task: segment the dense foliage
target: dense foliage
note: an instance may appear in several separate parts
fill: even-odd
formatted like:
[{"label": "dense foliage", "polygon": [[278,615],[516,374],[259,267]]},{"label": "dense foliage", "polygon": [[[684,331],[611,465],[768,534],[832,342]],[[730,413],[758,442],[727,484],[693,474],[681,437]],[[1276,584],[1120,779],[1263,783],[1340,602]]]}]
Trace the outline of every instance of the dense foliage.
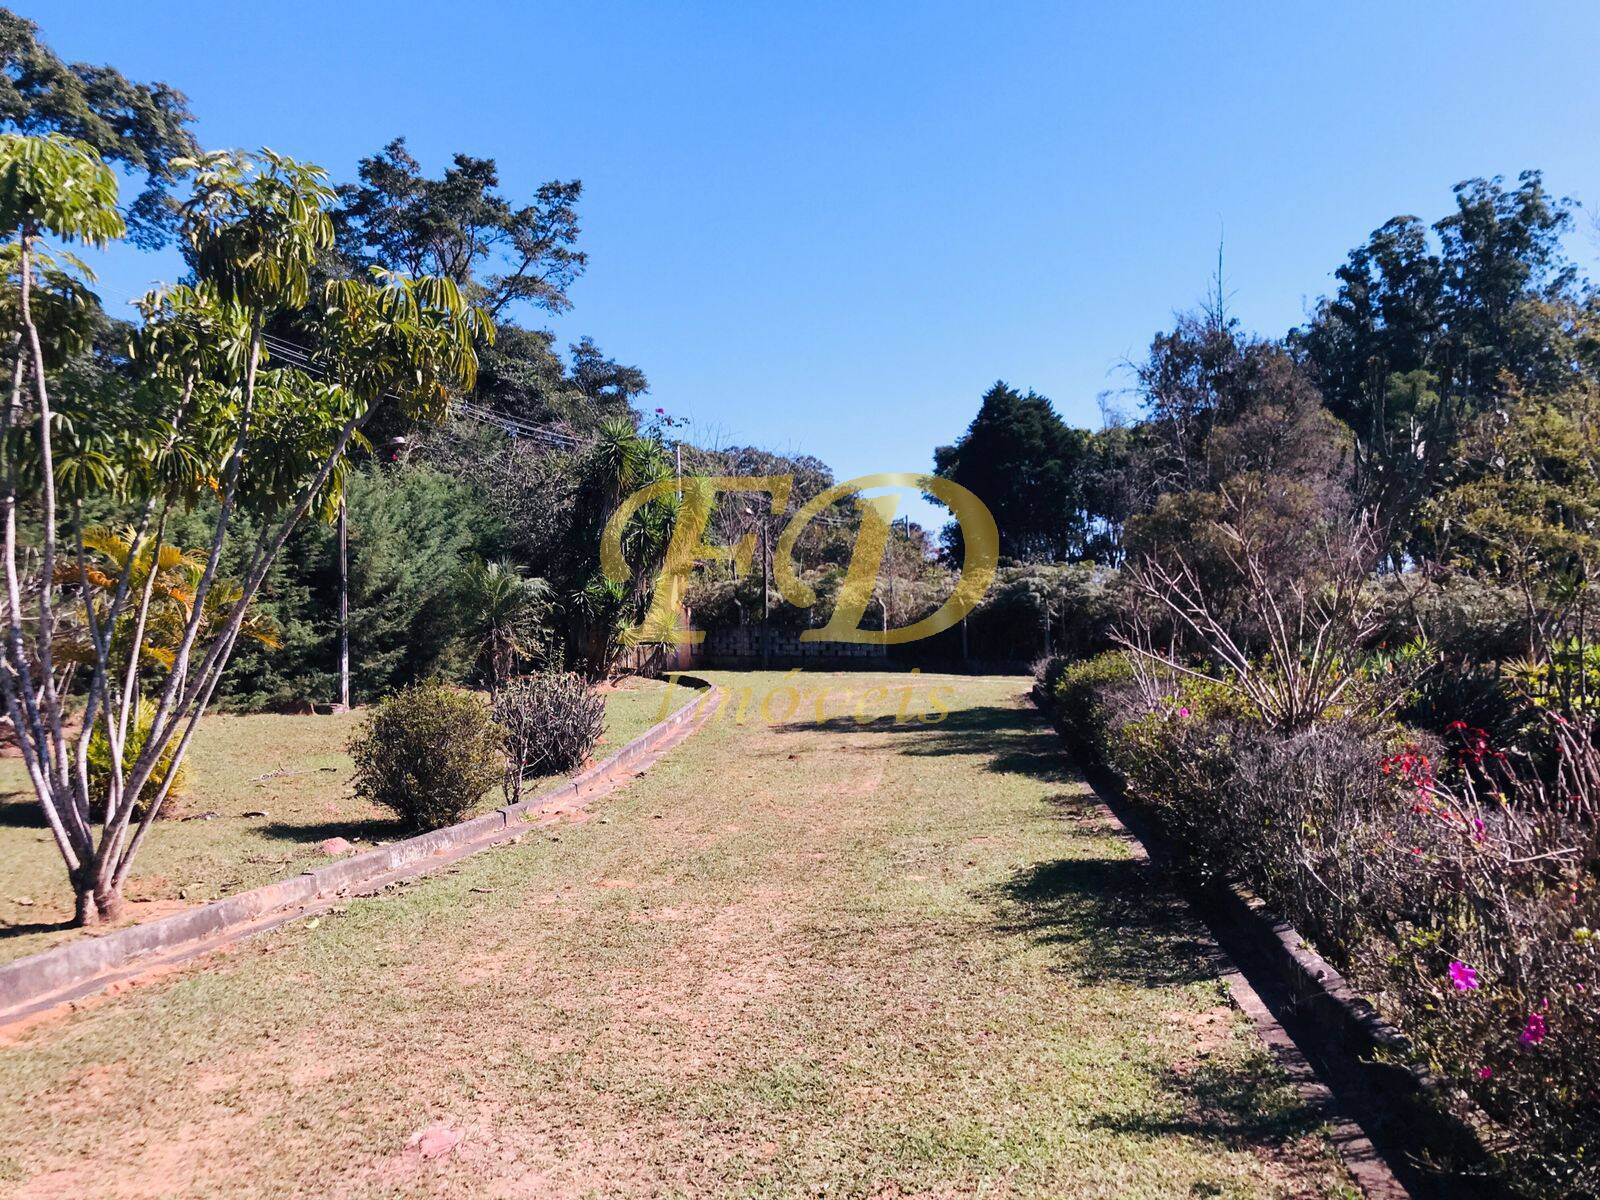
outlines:
[{"label": "dense foliage", "polygon": [[415,830],[431,830],[460,821],[490,789],[502,781],[505,769],[505,732],[493,719],[489,706],[482,697],[433,682],[406,687],[373,708],[348,747],[355,763],[354,785],[359,795],[395,813]]},{"label": "dense foliage", "polygon": [[1591,589],[1600,565],[1600,457],[1595,448],[1596,294],[1560,254],[1569,212],[1529,173],[1514,186],[1479,179],[1456,189],[1456,211],[1429,230],[1411,217],[1387,222],[1339,273],[1340,291],[1281,343],[1246,335],[1216,302],[1157,338],[1139,374],[1146,419],[1124,432],[1115,526],[1120,542],[1111,635],[1121,652],[1041,664],[1040,685],[1058,725],[1083,756],[1109,770],[1168,837],[1196,878],[1241,880],[1287,917],[1404,1031],[1420,1064],[1481,1108],[1491,1147],[1511,1183],[1529,1195],[1591,1196],[1600,1185],[1594,1080],[1600,1077],[1600,954],[1591,932],[1600,916],[1600,725],[1593,697],[1600,680]]}]

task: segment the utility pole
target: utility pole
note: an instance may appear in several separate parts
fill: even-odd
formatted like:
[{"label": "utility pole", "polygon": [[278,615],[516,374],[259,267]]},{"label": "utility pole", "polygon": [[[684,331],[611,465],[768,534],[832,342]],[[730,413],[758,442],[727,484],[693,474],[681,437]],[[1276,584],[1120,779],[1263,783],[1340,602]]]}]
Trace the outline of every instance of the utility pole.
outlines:
[{"label": "utility pole", "polygon": [[761,528],[763,575],[762,664],[764,669],[769,665],[770,655],[770,572],[771,566],[768,527],[768,522],[763,512]]},{"label": "utility pole", "polygon": [[348,577],[348,537],[346,499],[341,495],[337,512],[337,527],[339,586],[339,680],[340,692],[339,707],[341,711],[348,711],[350,704],[349,614]]}]

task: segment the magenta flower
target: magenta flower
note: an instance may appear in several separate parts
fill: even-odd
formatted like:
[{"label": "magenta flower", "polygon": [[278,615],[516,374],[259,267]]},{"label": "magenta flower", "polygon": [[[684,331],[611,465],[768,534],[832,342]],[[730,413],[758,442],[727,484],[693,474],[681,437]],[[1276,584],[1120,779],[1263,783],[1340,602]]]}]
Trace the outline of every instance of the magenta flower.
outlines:
[{"label": "magenta flower", "polygon": [[1545,1018],[1542,1012],[1534,1012],[1529,1014],[1525,1026],[1518,1039],[1521,1044],[1525,1046],[1539,1045],[1545,1039],[1547,1031]]},{"label": "magenta flower", "polygon": [[1181,718],[1187,718],[1191,715],[1191,711],[1187,706],[1183,706],[1178,709],[1177,715]]},{"label": "magenta flower", "polygon": [[1449,976],[1452,983],[1457,990],[1461,991],[1476,990],[1480,985],[1476,970],[1463,962],[1458,960],[1451,963],[1449,967]]},{"label": "magenta flower", "polygon": [[1476,1078],[1481,1081],[1485,1081],[1492,1078],[1494,1072],[1492,1068],[1488,1066],[1482,1066],[1476,1072]]}]

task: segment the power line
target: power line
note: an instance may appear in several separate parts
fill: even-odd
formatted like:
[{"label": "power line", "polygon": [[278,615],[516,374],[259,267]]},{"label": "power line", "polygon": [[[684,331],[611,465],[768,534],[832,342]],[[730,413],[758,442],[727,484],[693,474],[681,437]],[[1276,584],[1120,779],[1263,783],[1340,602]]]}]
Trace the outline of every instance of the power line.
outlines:
[{"label": "power line", "polygon": [[[455,412],[469,419],[496,426],[511,437],[531,439],[561,449],[575,449],[586,443],[578,436],[555,427],[540,425],[463,400],[455,401],[452,407]],[[309,349],[287,339],[265,333],[261,340],[271,356],[314,376],[327,378],[327,371],[316,363]],[[398,400],[392,393],[385,393],[385,399]]]}]

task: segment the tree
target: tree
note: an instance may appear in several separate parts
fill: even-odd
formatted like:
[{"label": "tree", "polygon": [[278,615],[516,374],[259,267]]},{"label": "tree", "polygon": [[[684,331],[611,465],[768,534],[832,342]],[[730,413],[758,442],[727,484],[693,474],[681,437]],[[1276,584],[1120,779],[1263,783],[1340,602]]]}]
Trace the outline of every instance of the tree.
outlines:
[{"label": "tree", "polygon": [[[935,473],[967,488],[988,506],[999,528],[1001,555],[1020,561],[1061,561],[1082,556],[1090,536],[1093,516],[1086,507],[1090,445],[1088,432],[1065,425],[1044,396],[1020,393],[1003,382],[997,382],[983,397],[978,413],[958,443],[935,449]],[[959,529],[952,525],[945,534],[953,553],[959,550]]]},{"label": "tree", "polygon": [[1430,553],[1416,526],[1421,507],[1447,480],[1455,448],[1473,419],[1497,405],[1511,387],[1548,391],[1569,385],[1582,354],[1577,331],[1584,302],[1575,268],[1562,255],[1561,240],[1571,223],[1570,202],[1553,199],[1538,172],[1528,171],[1510,188],[1499,178],[1470,180],[1455,186],[1455,211],[1428,228],[1415,216],[1397,216],[1376,230],[1336,273],[1339,291],[1320,302],[1310,322],[1288,339],[1330,407],[1355,433],[1357,493],[1377,515],[1393,560]]},{"label": "tree", "polygon": [[[403,465],[367,462],[349,472],[344,483],[349,529],[350,644],[356,666],[352,678],[352,703],[369,704],[403,687],[435,678],[462,680],[471,666],[459,596],[461,562],[470,556],[493,556],[503,552],[503,533],[476,491],[463,481],[416,461]],[[338,590],[336,532],[323,522],[302,522],[275,561],[258,594],[257,607],[276,626],[282,647],[274,650],[242,643],[231,664],[219,694],[229,705],[247,709],[293,709],[334,693],[337,666],[336,613]],[[224,554],[223,570],[236,575],[257,535],[255,520],[246,514],[239,517]],[[209,525],[212,513],[203,508],[172,519],[181,544],[191,544]]]},{"label": "tree", "polygon": [[[475,341],[489,327],[449,280],[385,278],[331,283],[322,297],[336,384],[264,363],[262,332],[269,319],[308,307],[316,258],[331,244],[330,191],[320,169],[274,154],[217,153],[173,164],[194,174],[194,191],[180,215],[195,282],[150,294],[132,359],[136,385],[110,398],[73,396],[52,406],[53,369],[31,307],[35,286],[53,286],[36,261],[39,234],[99,243],[121,234],[114,175],[89,146],[60,136],[0,136],[0,227],[16,230],[18,334],[27,350],[17,357],[0,443],[4,510],[7,642],[0,685],[30,776],[77,896],[77,918],[86,924],[118,916],[126,876],[177,775],[197,725],[214,695],[264,579],[298,523],[315,506],[326,516],[338,501],[347,450],[387,393],[417,416],[441,415],[452,388],[471,386]],[[133,586],[147,544],[160,549],[172,513],[204,505],[213,516],[181,630],[162,671],[145,672],[143,654],[115,655],[114,635],[131,614],[133,646],[143,646],[151,628],[158,571]],[[74,586],[98,567],[85,541],[86,507],[108,497],[134,513],[124,561],[109,588]],[[67,732],[64,667],[54,657],[59,625],[66,614],[83,629],[90,660],[80,733]],[[224,548],[241,513],[255,524],[235,590],[219,571]],[[109,751],[103,796],[91,793],[87,757],[97,733]],[[23,507],[40,513],[36,547],[19,545],[18,514]]]},{"label": "tree", "polygon": [[639,368],[621,364],[608,357],[587,337],[568,347],[569,360],[565,363],[554,348],[555,336],[546,330],[530,330],[501,322],[495,346],[483,350],[475,399],[489,408],[540,425],[561,425],[581,435],[591,434],[606,418],[630,416],[632,403],[648,389],[648,380]]},{"label": "tree", "polygon": [[165,243],[175,226],[175,210],[168,199],[177,160],[198,152],[188,126],[194,121],[183,94],[164,83],[136,84],[111,67],[64,62],[39,39],[36,24],[0,7],[0,125],[29,134],[58,132],[87,144],[102,159],[144,176],[144,187],[124,213],[134,243],[148,249]]},{"label": "tree", "polygon": [[524,577],[510,561],[469,560],[461,575],[460,602],[465,612],[465,631],[492,696],[511,678],[519,662],[540,657],[544,652],[544,635],[551,608],[551,588],[544,579]]},{"label": "tree", "polygon": [[436,275],[452,280],[496,321],[507,307],[520,301],[552,313],[571,308],[566,291],[586,266],[586,254],[574,248],[579,230],[575,205],[583,190],[580,181],[551,181],[538,188],[534,203],[517,207],[497,191],[499,183],[495,160],[458,154],[440,179],[427,179],[400,137],[358,165],[360,183],[341,187],[337,218],[339,251],[353,264],[386,266],[413,276]]},{"label": "tree", "polygon": [[1550,396],[1517,393],[1504,408],[1477,418],[1458,450],[1459,471],[1455,480],[1428,504],[1424,517],[1445,560],[1477,576],[1511,588],[1522,598],[1530,658],[1555,642],[1600,572],[1600,381],[1588,380]]},{"label": "tree", "polygon": [[1161,449],[1144,464],[1150,475],[1149,487],[1155,494],[1203,487],[1208,474],[1204,451],[1214,425],[1235,418],[1251,407],[1265,361],[1274,352],[1270,344],[1243,331],[1238,321],[1226,314],[1219,283],[1215,298],[1198,311],[1179,314],[1172,330],[1155,335],[1148,356],[1135,370],[1151,429]]},{"label": "tree", "polygon": [[569,361],[564,361],[550,332],[523,328],[514,319],[521,309],[558,314],[572,307],[568,291],[586,267],[587,256],[577,248],[580,181],[550,181],[538,188],[531,203],[518,205],[500,192],[496,161],[458,153],[440,178],[428,178],[399,138],[360,162],[359,182],[339,188],[341,201],[335,214],[337,254],[329,265],[336,275],[378,265],[414,275],[431,274],[451,279],[491,315],[501,333],[496,345],[482,347],[476,399],[491,408],[540,425],[563,424],[587,435],[606,417],[629,415],[631,403],[649,387],[643,372],[606,357],[590,338],[569,346]]},{"label": "tree", "polygon": [[504,523],[507,550],[533,574],[548,581],[559,617],[560,651],[567,667],[594,679],[609,673],[622,649],[622,631],[639,623],[648,610],[679,507],[671,494],[644,504],[621,532],[622,549],[631,573],[630,584],[616,584],[600,570],[600,552],[606,525],[625,499],[640,488],[670,478],[674,469],[671,453],[655,433],[638,430],[630,419],[603,419],[592,442],[564,452],[509,441],[480,465],[475,478],[484,491],[490,511]]}]

